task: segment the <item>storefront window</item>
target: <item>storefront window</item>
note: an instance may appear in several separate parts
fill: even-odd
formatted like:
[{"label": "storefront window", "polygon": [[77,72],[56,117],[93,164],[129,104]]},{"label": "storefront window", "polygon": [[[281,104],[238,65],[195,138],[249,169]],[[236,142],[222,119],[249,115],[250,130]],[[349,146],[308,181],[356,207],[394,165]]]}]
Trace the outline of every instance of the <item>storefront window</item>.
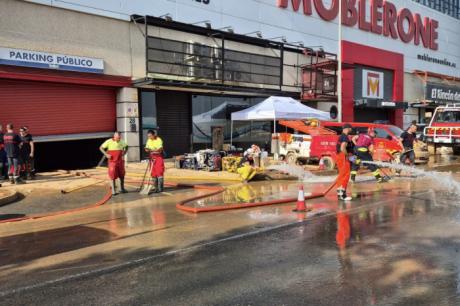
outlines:
[{"label": "storefront window", "polygon": [[[257,104],[261,102],[265,98],[242,98],[193,95],[192,100],[193,128],[193,141],[194,149],[210,148],[212,145],[212,131],[214,127],[224,127],[224,143],[230,143],[231,137],[231,113],[236,112]],[[269,143],[272,127],[272,122],[263,122],[257,121],[249,122],[235,121],[233,124],[233,143],[235,146],[246,147],[251,144],[254,143],[264,146]]]},{"label": "storefront window", "polygon": [[146,91],[141,93],[142,120],[142,145],[146,143],[147,137],[147,131],[150,129],[157,128],[157,115],[156,100],[156,96],[155,92],[148,92]]}]

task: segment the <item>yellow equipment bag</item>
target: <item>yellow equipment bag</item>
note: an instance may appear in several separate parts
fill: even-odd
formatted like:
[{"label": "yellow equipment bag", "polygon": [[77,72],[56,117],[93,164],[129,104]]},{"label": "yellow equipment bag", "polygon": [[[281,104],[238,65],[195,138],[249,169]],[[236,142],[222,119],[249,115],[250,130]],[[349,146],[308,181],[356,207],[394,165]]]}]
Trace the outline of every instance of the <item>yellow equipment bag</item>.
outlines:
[{"label": "yellow equipment bag", "polygon": [[243,165],[243,166],[237,169],[237,173],[241,176],[243,180],[248,181],[250,181],[257,173],[256,169],[255,169],[249,165]]}]

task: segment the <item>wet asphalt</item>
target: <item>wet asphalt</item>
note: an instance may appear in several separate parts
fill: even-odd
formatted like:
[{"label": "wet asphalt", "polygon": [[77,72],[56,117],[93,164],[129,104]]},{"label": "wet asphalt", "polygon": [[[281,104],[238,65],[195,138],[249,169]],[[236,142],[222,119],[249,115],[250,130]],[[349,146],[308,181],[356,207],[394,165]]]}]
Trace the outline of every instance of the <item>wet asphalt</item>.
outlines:
[{"label": "wet asphalt", "polygon": [[[371,177],[359,176],[359,183],[348,186],[355,200],[348,204],[339,204],[333,195],[307,202],[311,211],[306,214],[293,214],[294,203],[195,215],[179,211],[174,207],[178,201],[198,195],[205,195],[207,191],[188,188],[169,188],[164,195],[141,196],[136,192],[137,184],[128,186],[131,192],[114,198],[104,206],[62,216],[0,225],[0,305],[460,305],[460,195],[446,191],[446,180],[455,184],[460,181],[460,165],[453,166],[450,159],[437,160],[435,170],[452,173],[436,173],[429,177],[403,176],[385,184],[376,184]],[[223,193],[193,201],[189,205],[197,207],[297,197],[299,183],[287,181],[263,181],[254,183],[229,185]],[[102,196],[103,188],[90,188],[65,196],[43,190],[36,201],[27,198],[8,208],[12,214],[22,209],[24,214],[54,203],[69,207],[94,201]],[[307,193],[325,190],[334,177],[309,177],[303,186]]]},{"label": "wet asphalt", "polygon": [[[0,304],[5,305],[460,305],[460,207],[456,195],[421,187],[418,191],[401,189],[397,196],[381,191],[380,196],[358,192],[358,201],[366,201],[367,205],[350,204],[338,206],[335,211],[296,222],[275,224],[263,222],[197,242],[180,249],[139,253],[115,267],[98,270],[98,265],[79,274],[68,268],[56,278],[34,285],[0,292]],[[403,185],[402,181],[394,183],[395,187]]]}]

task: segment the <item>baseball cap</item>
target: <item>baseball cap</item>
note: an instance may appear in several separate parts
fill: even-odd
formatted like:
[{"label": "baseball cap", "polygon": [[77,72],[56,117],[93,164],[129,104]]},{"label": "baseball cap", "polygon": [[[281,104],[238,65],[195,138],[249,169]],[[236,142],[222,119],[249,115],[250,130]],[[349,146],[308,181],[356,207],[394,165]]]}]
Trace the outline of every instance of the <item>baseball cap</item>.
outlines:
[{"label": "baseball cap", "polygon": [[348,123],[346,123],[343,125],[343,129],[350,128],[351,130],[352,126],[352,125]]}]

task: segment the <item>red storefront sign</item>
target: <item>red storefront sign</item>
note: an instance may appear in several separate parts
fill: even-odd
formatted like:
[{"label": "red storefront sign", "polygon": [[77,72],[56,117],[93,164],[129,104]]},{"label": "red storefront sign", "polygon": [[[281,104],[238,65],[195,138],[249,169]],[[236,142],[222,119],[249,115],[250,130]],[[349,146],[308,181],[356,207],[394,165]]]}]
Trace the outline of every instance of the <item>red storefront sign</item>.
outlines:
[{"label": "red storefront sign", "polygon": [[[417,13],[412,13],[408,8],[403,8],[398,11],[392,2],[381,0],[370,0],[370,17],[366,13],[366,6],[367,0],[342,0],[342,24],[351,27],[353,27],[358,24],[359,29],[395,39],[399,39],[407,44],[413,42],[416,46],[421,44],[426,48],[434,50],[438,50],[438,34],[437,30],[438,26],[438,21],[427,17],[422,17]],[[277,6],[281,8],[287,8],[290,1],[294,11],[298,11],[302,3],[304,15],[311,15],[313,6],[318,14],[323,20],[328,21],[334,20],[338,14],[339,0],[332,0],[332,4],[327,8],[322,0],[277,0]]]}]

